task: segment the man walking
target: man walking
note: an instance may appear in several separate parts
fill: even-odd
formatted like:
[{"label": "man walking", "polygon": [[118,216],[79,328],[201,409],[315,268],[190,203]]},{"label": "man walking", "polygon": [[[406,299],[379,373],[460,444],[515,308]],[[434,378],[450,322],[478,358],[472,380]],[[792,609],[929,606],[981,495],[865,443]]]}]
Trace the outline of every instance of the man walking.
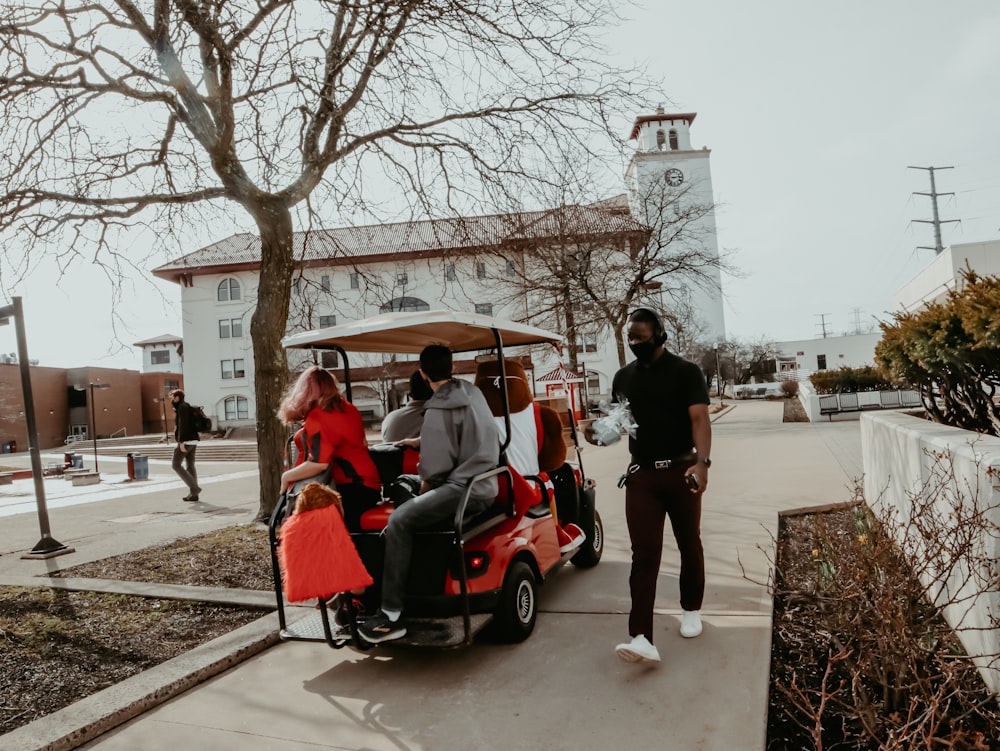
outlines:
[{"label": "man walking", "polygon": [[176,389],[170,392],[170,397],[175,413],[175,427],[174,436],[177,443],[174,450],[172,464],[173,469],[189,488],[189,494],[182,499],[186,502],[198,502],[201,490],[197,482],[197,475],[195,463],[195,456],[199,438],[192,408],[184,399],[185,395],[181,389]]},{"label": "man walking", "polygon": [[[450,517],[454,517],[469,482],[474,476],[497,467],[499,460],[499,433],[485,397],[473,384],[452,378],[452,352],[442,345],[429,345],[420,354],[420,372],[434,393],[424,404],[425,412],[419,438],[402,440],[397,443],[421,448],[419,470],[422,493],[392,511],[385,532],[385,551],[381,609],[358,626],[361,636],[371,644],[402,638],[407,632],[400,619],[404,606],[405,592],[415,533]],[[498,489],[496,477],[473,486],[467,511],[477,514],[495,500]]]},{"label": "man walking", "polygon": [[627,662],[660,662],[659,652],[653,644],[653,610],[662,551],[665,517],[669,517],[680,554],[680,600],[683,611],[680,634],[689,639],[702,634],[700,613],[705,586],[704,557],[700,533],[702,495],[707,488],[711,445],[711,425],[708,410],[709,399],[705,380],[698,366],[665,350],[666,333],[657,314],[642,307],[631,314],[627,331],[628,345],[636,360],[617,372],[611,389],[617,401],[627,400],[637,427],[635,437],[630,437],[631,462],[626,475],[626,519],[632,546],[632,562],[629,582],[631,598],[629,633],[632,641],[617,645],[616,654]]}]

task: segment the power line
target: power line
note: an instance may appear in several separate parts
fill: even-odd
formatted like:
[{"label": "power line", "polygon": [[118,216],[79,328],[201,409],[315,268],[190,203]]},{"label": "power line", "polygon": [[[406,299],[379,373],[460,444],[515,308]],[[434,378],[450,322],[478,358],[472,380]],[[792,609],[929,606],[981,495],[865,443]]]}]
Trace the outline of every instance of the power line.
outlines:
[{"label": "power line", "polygon": [[909,169],[919,169],[928,171],[930,176],[931,190],[929,193],[921,192],[914,192],[914,194],[928,196],[932,199],[933,218],[930,220],[922,220],[916,219],[911,221],[932,224],[934,227],[936,244],[934,247],[926,246],[917,246],[921,249],[929,249],[934,250],[936,254],[940,254],[944,248],[942,241],[941,230],[941,224],[958,222],[961,220],[943,220],[939,219],[938,202],[938,196],[954,196],[954,192],[944,193],[940,193],[936,192],[935,171],[955,168],[951,166],[943,167],[930,167],[908,166]]}]

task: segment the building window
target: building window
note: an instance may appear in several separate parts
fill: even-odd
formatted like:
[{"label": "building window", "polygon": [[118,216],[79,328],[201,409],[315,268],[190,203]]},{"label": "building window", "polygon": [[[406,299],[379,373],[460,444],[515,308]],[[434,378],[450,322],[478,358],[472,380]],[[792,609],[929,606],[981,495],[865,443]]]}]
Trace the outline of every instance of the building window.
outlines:
[{"label": "building window", "polygon": [[395,298],[389,302],[381,306],[379,310],[380,313],[393,312],[411,312],[426,311],[430,310],[429,305],[424,301],[418,298],[405,296],[403,297]]},{"label": "building window", "polygon": [[678,139],[678,134],[676,129],[671,129],[669,133],[669,146],[670,150],[679,150]]},{"label": "building window", "polygon": [[587,373],[587,388],[588,394],[593,395],[599,394],[601,391],[600,376],[594,373]]},{"label": "building window", "polygon": [[321,290],[325,293],[330,293],[331,289],[330,275],[323,275],[321,278]]},{"label": "building window", "polygon": [[242,319],[238,318],[236,319],[223,319],[219,321],[219,338],[240,338],[243,336],[242,331]]},{"label": "building window", "polygon": [[454,263],[449,263],[445,265],[445,281],[457,281],[457,274],[456,269]]},{"label": "building window", "polygon": [[506,263],[506,272],[507,276],[512,278],[517,276],[517,270],[513,261],[508,260]]},{"label": "building window", "polygon": [[244,359],[229,359],[221,361],[221,369],[222,379],[228,379],[241,378],[245,377],[245,363]]},{"label": "building window", "polygon": [[351,272],[350,275],[350,289],[360,289],[360,277],[359,272]]},{"label": "building window", "polygon": [[817,355],[817,370],[823,370],[827,369],[827,358],[825,354]]},{"label": "building window", "polygon": [[150,361],[152,365],[158,365],[169,364],[170,360],[170,354],[169,350],[152,350],[150,353]]},{"label": "building window", "polygon": [[248,419],[248,400],[242,396],[232,396],[226,398],[224,402],[224,412],[226,420],[244,420]]},{"label": "building window", "polygon": [[486,264],[483,262],[476,262],[476,275],[478,279],[486,279]]},{"label": "building window", "polygon": [[237,280],[232,278],[226,278],[218,285],[218,301],[222,302],[231,301],[235,301],[240,299],[240,286]]},{"label": "building window", "polygon": [[339,359],[337,351],[333,350],[326,350],[321,352],[320,363],[323,368],[328,369],[339,368]]},{"label": "building window", "polygon": [[325,328],[335,326],[337,321],[336,315],[321,315],[319,318],[319,324],[320,328]]},{"label": "building window", "polygon": [[475,305],[475,313],[484,315],[491,316],[493,315],[493,305],[490,303],[479,303]]},{"label": "building window", "polygon": [[666,136],[665,132],[660,128],[656,133],[656,146],[658,150],[662,150],[666,142]]},{"label": "building window", "polygon": [[578,337],[577,344],[578,352],[592,353],[597,352],[597,338],[595,334],[583,334]]},{"label": "building window", "polygon": [[396,277],[396,286],[404,286],[408,284],[408,276],[407,272],[397,272]]}]

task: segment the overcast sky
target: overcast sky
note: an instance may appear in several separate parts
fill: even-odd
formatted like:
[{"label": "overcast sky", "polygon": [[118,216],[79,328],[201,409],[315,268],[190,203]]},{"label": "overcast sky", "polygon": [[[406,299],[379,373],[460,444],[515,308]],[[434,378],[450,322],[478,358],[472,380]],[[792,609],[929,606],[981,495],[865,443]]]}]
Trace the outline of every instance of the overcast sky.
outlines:
[{"label": "overcast sky", "polygon": [[[727,328],[730,338],[809,339],[823,333],[838,334],[888,318],[893,294],[933,258],[933,251],[915,248],[934,244],[933,228],[911,220],[932,218],[930,198],[911,194],[930,191],[928,173],[907,166],[955,167],[937,174],[937,191],[956,195],[940,198],[940,218],[962,220],[943,226],[944,245],[998,239],[1000,235],[1000,8],[999,0],[849,0],[836,4],[787,0],[649,1],[646,8],[625,8],[632,20],[609,32],[608,43],[621,65],[645,64],[650,76],[662,77],[667,111],[697,112],[691,144],[710,147],[720,246],[731,251],[745,278],[725,280]],[[88,364],[139,369],[142,360],[133,351],[115,351],[114,334],[129,343],[165,333],[182,334],[176,285],[140,281],[122,296],[129,327],[111,332],[108,282],[85,265],[75,264],[60,280],[56,271],[43,269],[16,293],[24,297],[29,356],[46,366],[69,367]],[[16,350],[13,327],[0,328],[0,353]],[[620,113],[624,133],[638,113]],[[222,226],[205,244],[231,234]]]}]

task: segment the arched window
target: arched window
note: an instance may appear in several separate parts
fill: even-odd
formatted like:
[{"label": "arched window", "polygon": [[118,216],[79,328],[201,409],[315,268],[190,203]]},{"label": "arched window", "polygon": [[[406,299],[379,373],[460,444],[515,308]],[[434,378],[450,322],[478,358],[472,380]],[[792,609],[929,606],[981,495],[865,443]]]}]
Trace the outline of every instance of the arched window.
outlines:
[{"label": "arched window", "polygon": [[226,278],[218,285],[218,301],[222,302],[240,300],[240,286],[238,281],[233,278]]},{"label": "arched window", "polygon": [[670,150],[678,150],[679,146],[677,129],[671,129],[669,132],[669,146]]},{"label": "arched window", "polygon": [[224,412],[226,420],[234,420],[239,419],[244,420],[248,419],[248,400],[242,396],[230,396],[225,399],[224,404]]},{"label": "arched window", "polygon": [[363,399],[370,400],[374,400],[379,398],[379,396],[375,389],[366,385],[357,384],[352,387],[352,397],[355,401]]},{"label": "arched window", "polygon": [[[661,129],[659,129],[656,134],[656,145],[658,150],[662,150],[666,141],[665,132]],[[673,131],[670,132],[673,133]]]},{"label": "arched window", "polygon": [[405,296],[403,297],[395,298],[388,303],[381,306],[380,313],[393,312],[411,312],[426,311],[430,310],[429,305],[424,301],[418,298]]}]

